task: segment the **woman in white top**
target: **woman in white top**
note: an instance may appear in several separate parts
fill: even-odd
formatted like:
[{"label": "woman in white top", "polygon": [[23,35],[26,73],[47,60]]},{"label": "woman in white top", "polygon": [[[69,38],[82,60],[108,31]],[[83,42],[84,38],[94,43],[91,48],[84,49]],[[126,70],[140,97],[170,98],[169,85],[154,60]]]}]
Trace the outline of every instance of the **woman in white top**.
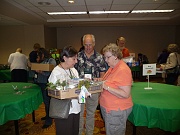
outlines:
[{"label": "woman in white top", "polygon": [[[75,63],[77,63],[77,53],[78,53],[74,48],[70,46],[66,46],[63,50],[60,57],[60,64],[55,67],[52,72],[48,80],[48,81],[54,83],[54,85],[59,78],[61,80],[59,81],[64,81],[65,79],[78,78],[79,78],[78,72],[77,71],[74,67]],[[71,99],[72,106],[71,107],[69,112],[69,116],[67,119],[63,119],[55,118],[56,134],[57,135],[78,135],[79,130],[79,126],[80,108],[80,104],[78,103],[78,99]]]}]

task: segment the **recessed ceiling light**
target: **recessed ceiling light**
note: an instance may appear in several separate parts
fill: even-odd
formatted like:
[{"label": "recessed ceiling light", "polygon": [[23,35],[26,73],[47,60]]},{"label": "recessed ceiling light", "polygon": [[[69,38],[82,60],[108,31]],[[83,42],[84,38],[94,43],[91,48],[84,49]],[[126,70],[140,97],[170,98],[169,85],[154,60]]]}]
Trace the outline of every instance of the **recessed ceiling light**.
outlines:
[{"label": "recessed ceiling light", "polygon": [[68,0],[68,4],[69,3],[73,4],[74,2],[74,0]]}]

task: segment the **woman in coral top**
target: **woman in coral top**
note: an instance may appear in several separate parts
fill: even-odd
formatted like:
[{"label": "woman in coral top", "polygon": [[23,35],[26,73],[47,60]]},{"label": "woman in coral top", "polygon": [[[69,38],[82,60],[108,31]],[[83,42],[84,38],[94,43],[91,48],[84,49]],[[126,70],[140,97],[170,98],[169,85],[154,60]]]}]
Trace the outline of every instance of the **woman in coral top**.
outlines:
[{"label": "woman in coral top", "polygon": [[110,43],[111,44],[107,45],[103,48],[103,52],[105,60],[108,64],[110,67],[106,73],[103,78],[104,83],[103,88],[103,92],[101,93],[100,100],[100,105],[103,118],[105,122],[106,134],[107,135],[125,135],[126,127],[126,122],[129,115],[131,113],[133,104],[131,96],[132,75],[130,69],[125,62],[121,60],[122,56],[120,49],[116,44]]}]

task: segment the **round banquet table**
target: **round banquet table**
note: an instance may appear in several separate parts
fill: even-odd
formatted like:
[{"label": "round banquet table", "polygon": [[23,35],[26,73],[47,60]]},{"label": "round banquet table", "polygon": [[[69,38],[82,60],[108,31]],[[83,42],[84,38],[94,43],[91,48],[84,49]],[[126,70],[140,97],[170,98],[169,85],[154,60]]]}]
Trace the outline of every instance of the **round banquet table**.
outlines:
[{"label": "round banquet table", "polygon": [[[2,125],[11,120],[18,120],[25,117],[26,115],[31,113],[35,110],[38,109],[39,105],[42,104],[42,94],[39,86],[35,84],[29,83],[24,83],[13,82],[9,83],[0,83],[0,125]],[[16,87],[16,85],[18,89],[16,92],[13,88],[13,86]],[[16,129],[16,126],[15,127]]]},{"label": "round banquet table", "polygon": [[0,80],[3,80],[4,82],[8,81],[11,81],[11,74],[10,69],[2,69],[4,70],[0,70]]},{"label": "round banquet table", "polygon": [[[11,80],[11,73],[10,69],[4,69],[0,70],[0,81],[6,82],[10,82]],[[29,71],[28,72],[28,76],[27,77],[29,82],[32,82],[33,78],[32,79],[33,75],[32,77],[33,73]]]},{"label": "round banquet table", "polygon": [[166,84],[156,83],[149,83],[149,87],[152,87],[152,89],[148,90],[143,89],[148,86],[148,82],[137,82],[133,84],[132,89],[132,97],[134,105],[131,113],[128,118],[129,121],[135,126],[146,126],[149,128],[159,128],[165,131],[175,132],[179,130],[180,130],[180,87]]}]

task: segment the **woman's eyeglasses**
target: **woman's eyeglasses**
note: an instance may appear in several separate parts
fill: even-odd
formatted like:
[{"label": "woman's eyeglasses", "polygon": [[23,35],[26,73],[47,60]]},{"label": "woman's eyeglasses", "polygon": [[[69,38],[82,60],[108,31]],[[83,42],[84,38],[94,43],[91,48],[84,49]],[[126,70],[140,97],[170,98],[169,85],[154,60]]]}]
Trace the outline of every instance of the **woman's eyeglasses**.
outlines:
[{"label": "woman's eyeglasses", "polygon": [[112,56],[104,56],[105,61],[107,59],[108,59],[114,55],[110,55]]}]

